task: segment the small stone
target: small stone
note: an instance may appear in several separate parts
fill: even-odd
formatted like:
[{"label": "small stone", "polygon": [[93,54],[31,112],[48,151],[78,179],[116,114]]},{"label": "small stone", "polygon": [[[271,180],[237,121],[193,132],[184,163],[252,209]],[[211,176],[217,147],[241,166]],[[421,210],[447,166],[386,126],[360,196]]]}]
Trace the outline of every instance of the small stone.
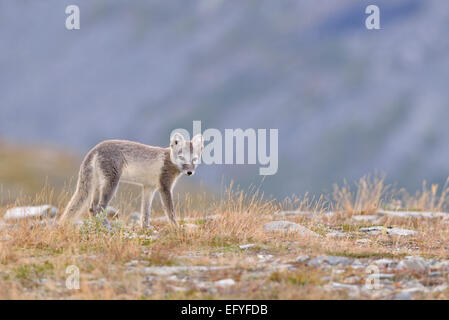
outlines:
[{"label": "small stone", "polygon": [[401,269],[405,269],[417,271],[423,271],[427,269],[427,265],[426,260],[420,257],[415,257],[411,256],[413,257],[406,257],[406,259],[400,261],[397,266],[396,269],[400,270]]},{"label": "small stone", "polygon": [[368,265],[366,263],[362,263],[360,260],[356,259],[356,261],[355,259],[351,266],[352,269],[359,269],[364,268]]},{"label": "small stone", "polygon": [[344,278],[344,283],[349,284],[359,284],[361,282],[361,278],[357,276],[353,276],[349,277],[345,279]]},{"label": "small stone", "polygon": [[393,279],[395,276],[395,274],[383,273],[375,273],[371,275],[374,278],[376,278],[380,280],[386,280]]},{"label": "small stone", "polygon": [[360,231],[370,233],[368,234],[377,235],[383,233],[390,235],[404,236],[408,236],[417,234],[417,232],[413,230],[410,230],[398,228],[386,228],[382,226],[372,226],[374,227],[360,228]]},{"label": "small stone", "polygon": [[307,264],[309,266],[318,266],[327,264],[331,266],[341,265],[345,266],[349,264],[351,261],[351,259],[345,257],[333,256],[323,256],[321,257],[317,257],[310,260]]},{"label": "small stone", "polygon": [[342,232],[330,232],[332,233],[328,233],[327,232],[326,237],[331,238],[342,238],[350,236],[349,234]]},{"label": "small stone", "polygon": [[189,272],[196,272],[194,271],[204,272],[217,270],[221,270],[229,268],[230,267],[224,266],[164,266],[160,267],[154,266],[150,266],[152,267],[147,267],[143,268],[143,272],[148,274],[152,274],[162,276],[166,276],[171,275],[176,273]]},{"label": "small stone", "polygon": [[118,216],[118,210],[116,208],[109,206],[104,210],[104,211],[107,217],[110,218],[117,218]]},{"label": "small stone", "polygon": [[439,285],[433,288],[432,291],[433,292],[440,292],[445,291],[447,290],[449,286],[445,284],[441,284],[443,285]]},{"label": "small stone", "polygon": [[226,287],[230,286],[235,285],[236,282],[233,279],[229,278],[228,279],[224,279],[217,281],[215,281],[215,285],[222,287]]},{"label": "small stone", "polygon": [[273,258],[273,255],[267,254],[269,255],[258,254],[257,256],[259,260],[265,261],[269,260]]},{"label": "small stone", "polygon": [[430,212],[408,211],[395,211],[383,210],[379,210],[378,213],[380,215],[384,215],[392,217],[405,218],[449,218],[449,213],[439,212]]},{"label": "small stone", "polygon": [[277,212],[273,213],[274,216],[279,217],[312,217],[313,213],[311,212],[292,211],[279,211],[281,212]]},{"label": "small stone", "polygon": [[390,268],[397,264],[396,261],[392,260],[393,259],[389,259],[383,258],[385,259],[380,259],[373,262],[375,264],[380,267],[386,268]]},{"label": "small stone", "polygon": [[387,233],[391,235],[404,236],[416,235],[417,233],[417,231],[405,229],[399,228],[388,228],[387,231]]},{"label": "small stone", "polygon": [[131,260],[130,262],[126,263],[125,262],[125,266],[129,266],[128,267],[132,266],[136,266],[138,264],[138,260]]},{"label": "small stone", "polygon": [[449,260],[442,260],[444,261],[437,262],[433,267],[437,269],[449,269]]},{"label": "small stone", "polygon": [[273,222],[266,223],[264,226],[264,230],[270,232],[280,231],[289,232],[298,232],[305,235],[312,236],[319,236],[318,234],[298,224],[292,222],[284,221],[271,221]]},{"label": "small stone", "polygon": [[314,267],[322,265],[325,262],[325,258],[323,257],[316,257],[312,259],[307,263],[307,266],[310,266]]},{"label": "small stone", "polygon": [[42,218],[53,217],[57,214],[58,210],[56,207],[49,205],[44,205],[40,206],[20,207],[10,209],[6,212],[4,216],[4,220],[14,220],[32,218]]},{"label": "small stone", "polygon": [[375,235],[381,234],[384,229],[382,226],[375,226],[371,227],[367,227],[358,229],[362,232],[365,232],[370,234]]},{"label": "small stone", "polygon": [[305,262],[305,261],[309,260],[310,257],[307,255],[302,255],[298,256],[295,260],[296,262],[301,263]]},{"label": "small stone", "polygon": [[411,300],[413,298],[411,293],[407,292],[401,292],[396,294],[391,297],[392,300]]},{"label": "small stone", "polygon": [[376,220],[380,218],[379,217],[378,215],[356,215],[351,217],[353,218],[351,219],[358,221],[371,221],[371,222]]},{"label": "small stone", "polygon": [[246,244],[244,245],[240,245],[239,248],[245,250],[250,248],[255,247],[255,244]]},{"label": "small stone", "polygon": [[346,266],[347,265],[351,262],[351,259],[347,258],[348,257],[332,256],[326,256],[325,259],[329,264],[333,266],[340,265]]}]

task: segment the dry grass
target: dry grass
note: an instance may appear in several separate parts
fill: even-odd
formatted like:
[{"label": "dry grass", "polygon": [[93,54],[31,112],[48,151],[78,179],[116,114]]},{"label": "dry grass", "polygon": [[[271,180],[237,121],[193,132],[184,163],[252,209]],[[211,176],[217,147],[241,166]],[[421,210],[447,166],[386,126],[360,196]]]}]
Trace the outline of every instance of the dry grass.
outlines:
[{"label": "dry grass", "polygon": [[[351,215],[375,213],[378,208],[397,208],[399,202],[403,209],[413,209],[440,211],[447,210],[447,185],[438,192],[438,187],[425,188],[413,197],[401,190],[396,192],[384,184],[384,177],[366,177],[360,179],[353,192],[347,183],[335,188],[332,199],[326,196],[286,199],[282,201],[268,200],[257,189],[246,192],[230,187],[220,196],[214,197],[207,194],[189,195],[175,202],[181,224],[195,224],[181,230],[173,230],[165,220],[155,220],[153,224],[158,233],[154,238],[150,232],[144,233],[138,228],[123,224],[112,233],[99,228],[83,229],[68,224],[55,227],[40,225],[30,228],[29,223],[21,223],[18,227],[0,230],[0,299],[108,299],[249,298],[274,299],[347,298],[347,293],[326,292],[323,287],[328,281],[322,271],[294,262],[298,255],[334,255],[362,259],[369,259],[385,257],[400,258],[411,254],[448,260],[449,231],[440,219],[431,220],[382,218],[381,225],[396,226],[419,231],[418,235],[404,238],[381,234],[372,238],[370,245],[357,243],[358,239],[367,237],[358,230],[371,224],[352,221]],[[338,238],[310,237],[293,233],[266,233],[262,226],[273,219],[273,212],[292,209],[312,212],[317,216],[326,211],[333,210],[339,214],[318,220],[298,216],[285,219],[299,223],[323,235],[331,231],[351,232],[351,237]],[[69,192],[55,193],[48,187],[33,198],[22,198],[0,209],[2,215],[8,208],[16,205],[52,203],[62,210],[69,197]],[[145,267],[184,266],[225,266],[229,268],[200,272],[188,271],[183,275],[168,277],[153,275],[146,271]],[[120,195],[114,204],[121,211],[121,220],[126,221],[126,214],[138,208],[139,196],[131,189]],[[80,271],[80,290],[66,289],[66,267],[76,265]],[[209,290],[215,280],[233,278],[237,284],[228,288],[215,287]],[[153,217],[164,216],[159,206],[155,208]],[[238,246],[247,243],[256,245],[243,251]],[[294,265],[295,271],[283,268],[284,264]],[[270,256],[265,264],[259,261],[263,256]],[[217,219],[206,219],[211,215],[218,215]],[[443,292],[438,298],[449,297]]]}]

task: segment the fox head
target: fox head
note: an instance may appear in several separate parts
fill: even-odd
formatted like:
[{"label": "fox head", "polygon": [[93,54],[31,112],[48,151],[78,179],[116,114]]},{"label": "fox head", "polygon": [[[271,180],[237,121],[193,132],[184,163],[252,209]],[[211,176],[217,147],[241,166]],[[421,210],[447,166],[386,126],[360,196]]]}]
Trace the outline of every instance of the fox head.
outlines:
[{"label": "fox head", "polygon": [[203,138],[201,134],[194,136],[191,141],[186,141],[183,136],[179,133],[175,133],[172,137],[170,141],[170,158],[173,164],[175,164],[183,174],[190,176],[194,174],[196,168],[200,161],[201,156],[203,149]]}]

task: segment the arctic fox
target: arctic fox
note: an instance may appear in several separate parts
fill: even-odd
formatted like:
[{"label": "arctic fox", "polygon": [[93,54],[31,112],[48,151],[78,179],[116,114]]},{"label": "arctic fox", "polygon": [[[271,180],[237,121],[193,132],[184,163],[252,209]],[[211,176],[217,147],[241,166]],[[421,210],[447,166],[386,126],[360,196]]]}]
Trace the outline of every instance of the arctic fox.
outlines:
[{"label": "arctic fox", "polygon": [[141,228],[148,228],[150,224],[150,213],[152,201],[155,191],[159,191],[165,213],[172,225],[178,228],[179,226],[175,219],[172,190],[180,174],[193,175],[200,160],[203,148],[203,139],[200,133],[187,142],[181,134],[175,133],[170,140],[170,146],[166,148],[150,146],[135,142],[119,140],[111,140],[103,141],[88,152],[81,165],[76,190],[65,210],[62,219],[79,214],[87,205],[90,200],[90,212],[95,215],[105,209],[115,194],[119,181],[142,186],[141,215]]}]

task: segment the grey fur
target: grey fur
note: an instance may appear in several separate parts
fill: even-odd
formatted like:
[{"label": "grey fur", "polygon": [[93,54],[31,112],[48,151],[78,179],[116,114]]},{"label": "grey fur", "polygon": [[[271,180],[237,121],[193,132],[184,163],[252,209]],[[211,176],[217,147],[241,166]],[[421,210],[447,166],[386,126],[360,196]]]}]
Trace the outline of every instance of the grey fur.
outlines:
[{"label": "grey fur", "polygon": [[[110,140],[102,142],[89,151],[81,165],[76,190],[64,212],[63,219],[79,214],[86,208],[90,198],[90,211],[95,215],[105,209],[114,196],[120,181],[140,185],[142,189],[141,216],[141,224],[143,228],[149,227],[151,205],[155,191],[159,191],[165,212],[170,221],[174,226],[179,227],[175,218],[172,191],[177,179],[183,172],[189,175],[193,173],[196,167],[192,160],[193,147],[191,141],[186,141],[178,135],[174,135],[169,148],[154,147],[131,141],[117,140]],[[196,152],[197,157],[201,157],[202,147],[202,137],[201,146]],[[186,146],[190,156],[184,153]],[[188,161],[183,158],[179,155],[185,155]],[[181,162],[178,157],[184,159]]]}]

